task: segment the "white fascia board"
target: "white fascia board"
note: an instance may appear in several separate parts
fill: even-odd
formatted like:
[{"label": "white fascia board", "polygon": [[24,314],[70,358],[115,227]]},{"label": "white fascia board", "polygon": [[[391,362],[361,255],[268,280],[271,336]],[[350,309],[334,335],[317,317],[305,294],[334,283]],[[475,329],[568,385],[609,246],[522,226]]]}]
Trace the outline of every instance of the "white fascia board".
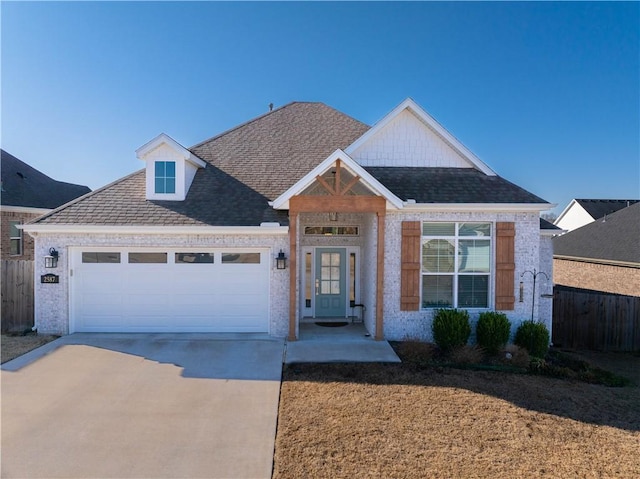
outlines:
[{"label": "white fascia board", "polygon": [[343,165],[349,172],[355,176],[359,176],[361,181],[374,193],[378,194],[386,199],[389,204],[396,208],[401,209],[403,202],[370,174],[341,149],[337,149],[333,154],[328,157],[271,203],[274,209],[278,209],[285,210],[289,209],[289,199],[300,193],[314,182],[317,176],[321,175],[333,165],[337,160],[341,160]]},{"label": "white fascia board", "polygon": [[403,111],[407,109],[411,112],[436,133],[444,139],[450,146],[461,154],[466,160],[485,174],[489,176],[495,176],[498,174],[481,160],[465,146],[412,99],[408,98],[399,105],[353,143],[346,148],[345,152],[351,154],[358,148],[383,128]]},{"label": "white fascia board", "polygon": [[186,160],[198,167],[205,168],[207,163],[205,162],[165,133],[162,133],[136,150],[136,157],[144,161],[145,161],[144,156],[162,144],[166,144],[173,149]]},{"label": "white fascia board", "polygon": [[496,203],[409,203],[405,202],[403,211],[408,212],[417,212],[421,211],[428,212],[449,211],[466,212],[538,212],[545,211],[556,206],[548,203],[506,203],[504,204]]},{"label": "white fascia board", "polygon": [[540,231],[540,235],[543,236],[551,236],[551,237],[565,234],[568,230],[560,229],[542,229],[541,227]]},{"label": "white fascia board", "polygon": [[128,226],[106,225],[73,225],[51,224],[32,224],[23,226],[23,230],[32,235],[43,234],[133,234],[156,235],[181,235],[190,234],[213,235],[288,235],[289,227],[272,225],[258,226]]},{"label": "white fascia board", "polygon": [[0,208],[0,211],[5,212],[9,212],[30,214],[34,214],[43,215],[53,211],[52,209],[40,208],[33,207],[15,206],[2,205]]}]

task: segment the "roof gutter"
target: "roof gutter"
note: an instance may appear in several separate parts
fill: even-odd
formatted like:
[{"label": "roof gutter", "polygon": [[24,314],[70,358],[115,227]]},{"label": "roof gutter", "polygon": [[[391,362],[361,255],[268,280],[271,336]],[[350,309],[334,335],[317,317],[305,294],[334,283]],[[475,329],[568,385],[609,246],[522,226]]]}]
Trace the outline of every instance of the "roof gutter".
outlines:
[{"label": "roof gutter", "polygon": [[553,258],[555,259],[571,261],[589,263],[606,265],[624,267],[632,268],[636,268],[640,269],[640,263],[636,262],[631,262],[603,259],[589,258],[570,256],[553,254]]},{"label": "roof gutter", "polygon": [[495,203],[414,203],[410,201],[404,202],[402,210],[408,212],[418,211],[423,212],[449,211],[480,212],[536,212],[545,211],[553,208],[557,205],[548,203],[507,203],[503,204]]},{"label": "roof gutter", "polygon": [[108,225],[75,225],[53,224],[26,224],[19,227],[32,236],[52,234],[130,234],[153,235],[249,235],[253,236],[288,235],[289,226],[281,226],[277,223],[264,223],[259,226],[150,226],[134,225],[130,226]]}]

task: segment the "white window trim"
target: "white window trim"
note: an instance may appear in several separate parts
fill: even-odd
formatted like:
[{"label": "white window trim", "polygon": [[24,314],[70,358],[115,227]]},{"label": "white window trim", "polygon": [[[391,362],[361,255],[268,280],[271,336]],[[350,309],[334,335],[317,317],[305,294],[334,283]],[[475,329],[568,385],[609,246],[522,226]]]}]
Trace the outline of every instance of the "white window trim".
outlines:
[{"label": "white window trim", "polygon": [[[10,234],[9,232],[10,246],[10,256],[22,256],[24,253],[24,247],[23,234],[22,229],[16,227],[24,224],[20,221],[9,221],[9,228]],[[18,240],[19,248],[19,253],[11,253],[11,247],[14,240]],[[11,231],[13,225],[18,231],[18,236],[11,236]]]},{"label": "white window trim", "polygon": [[[426,220],[421,222],[420,261],[420,310],[425,311],[429,311],[441,308],[440,306],[427,307],[423,306],[423,281],[425,276],[453,276],[454,279],[453,284],[452,299],[453,304],[450,306],[443,306],[442,308],[452,308],[463,309],[471,311],[481,311],[492,310],[494,306],[494,294],[493,294],[495,278],[495,223],[488,221],[432,221]],[[456,256],[458,249],[458,241],[468,239],[488,239],[490,243],[489,245],[490,255],[489,261],[490,269],[489,273],[462,273],[463,276],[488,276],[487,307],[475,307],[467,308],[458,306],[458,278],[460,274],[457,270],[458,266],[457,257],[454,263],[455,272],[451,273],[440,273],[426,272],[423,270],[422,249],[424,244],[428,241],[434,239],[453,240],[455,248]],[[452,223],[455,225],[454,236],[431,236],[422,234],[425,223]],[[471,236],[460,236],[458,233],[460,224],[490,224],[490,235],[486,238]]]}]

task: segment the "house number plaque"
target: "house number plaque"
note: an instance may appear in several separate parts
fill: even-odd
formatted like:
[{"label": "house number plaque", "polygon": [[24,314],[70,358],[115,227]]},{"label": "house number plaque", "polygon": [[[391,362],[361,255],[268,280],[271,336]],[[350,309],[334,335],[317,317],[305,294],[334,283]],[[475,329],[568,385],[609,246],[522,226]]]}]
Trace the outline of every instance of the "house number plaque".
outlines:
[{"label": "house number plaque", "polygon": [[46,275],[41,275],[41,283],[48,283],[52,284],[59,283],[59,275],[51,274],[44,274]]}]

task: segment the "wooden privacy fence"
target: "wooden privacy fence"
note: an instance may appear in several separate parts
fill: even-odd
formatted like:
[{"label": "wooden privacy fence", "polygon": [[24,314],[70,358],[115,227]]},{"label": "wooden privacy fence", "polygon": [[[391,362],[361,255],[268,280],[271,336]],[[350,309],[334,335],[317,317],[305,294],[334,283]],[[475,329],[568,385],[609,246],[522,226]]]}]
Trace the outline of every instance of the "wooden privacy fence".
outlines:
[{"label": "wooden privacy fence", "polygon": [[640,297],[626,296],[559,286],[554,286],[552,338],[553,344],[565,348],[610,351],[640,351]]},{"label": "wooden privacy fence", "polygon": [[34,325],[34,265],[33,261],[21,260],[1,260],[1,326],[2,332],[11,331],[20,331],[30,328]]}]

